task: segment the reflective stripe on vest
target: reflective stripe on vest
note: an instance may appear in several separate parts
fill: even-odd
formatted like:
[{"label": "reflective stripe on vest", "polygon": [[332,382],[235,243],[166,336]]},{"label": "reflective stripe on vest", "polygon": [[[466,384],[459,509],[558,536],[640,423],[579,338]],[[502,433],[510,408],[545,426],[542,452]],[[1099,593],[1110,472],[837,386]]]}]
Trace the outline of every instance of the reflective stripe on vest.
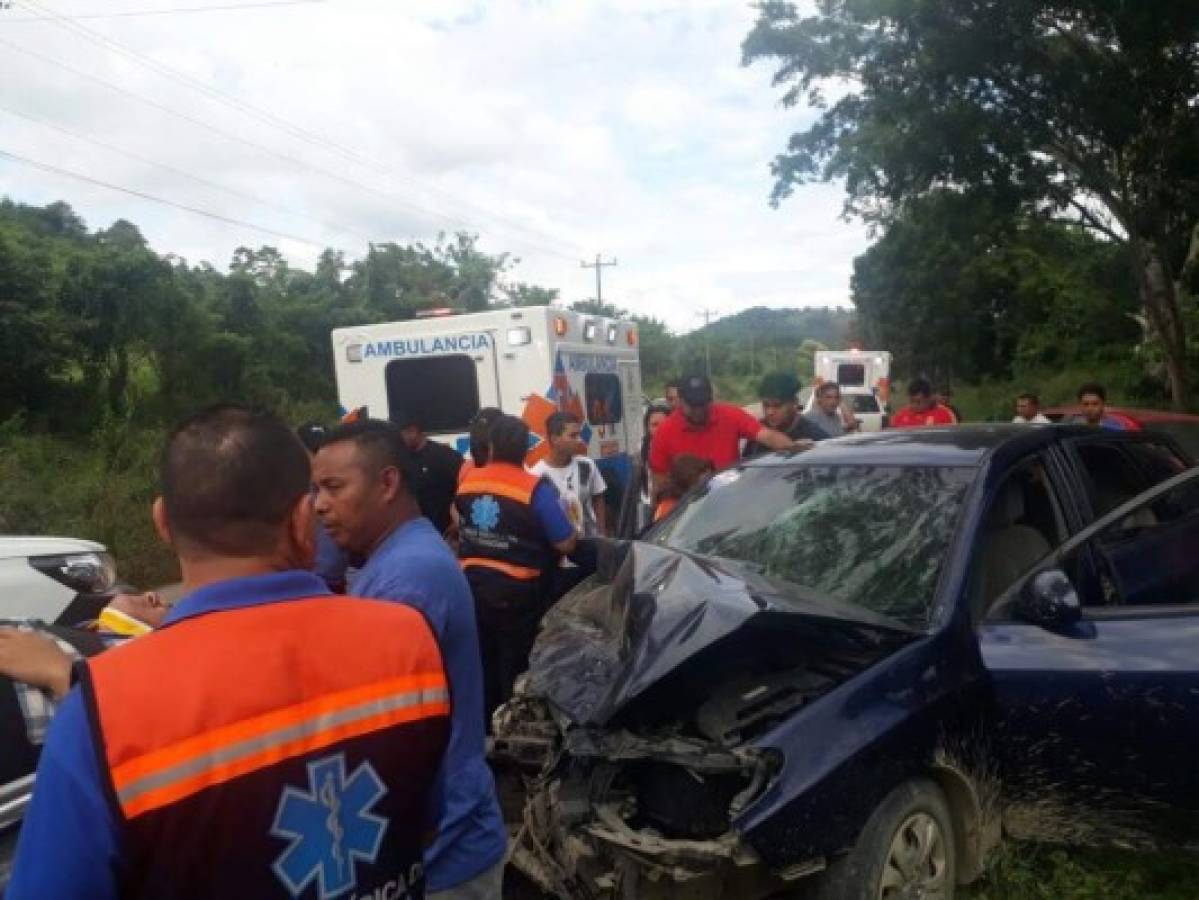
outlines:
[{"label": "reflective stripe on vest", "polygon": [[[92,661],[89,672],[90,694],[112,784],[121,812],[127,821],[185,799],[204,790],[357,737],[450,714],[449,689],[437,644],[421,614],[399,603],[324,597],[280,602],[218,612],[182,620]],[[191,677],[178,677],[183,668]]]},{"label": "reflective stripe on vest", "polygon": [[[544,479],[515,465],[498,463],[471,470],[463,481],[455,501],[460,523],[460,554],[464,568],[482,566],[520,580],[535,580],[557,562],[557,554],[547,537],[532,505],[534,493]],[[481,519],[480,512],[487,513],[487,519]]]},{"label": "reflective stripe on vest", "polygon": [[538,569],[513,565],[492,559],[480,557],[469,557],[461,559],[461,565],[464,570],[472,568],[486,568],[494,570],[519,580],[532,580],[538,578],[543,573]]}]

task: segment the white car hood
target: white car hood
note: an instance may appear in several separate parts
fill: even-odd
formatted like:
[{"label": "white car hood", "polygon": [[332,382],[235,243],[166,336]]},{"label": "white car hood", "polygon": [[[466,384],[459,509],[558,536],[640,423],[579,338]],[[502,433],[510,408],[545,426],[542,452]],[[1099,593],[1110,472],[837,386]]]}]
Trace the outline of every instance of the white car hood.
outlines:
[{"label": "white car hood", "polygon": [[0,559],[92,552],[101,552],[105,550],[104,546],[95,542],[71,538],[57,537],[0,535]]}]

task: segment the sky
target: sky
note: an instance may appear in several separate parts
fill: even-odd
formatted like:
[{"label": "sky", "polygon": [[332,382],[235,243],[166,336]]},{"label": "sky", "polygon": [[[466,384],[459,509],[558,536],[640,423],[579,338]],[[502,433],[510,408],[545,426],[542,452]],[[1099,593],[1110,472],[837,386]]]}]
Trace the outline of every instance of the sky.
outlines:
[{"label": "sky", "polygon": [[[435,240],[438,232],[472,231],[488,253],[509,252],[520,261],[507,278],[557,288],[567,302],[595,296],[594,271],[580,266],[599,254],[618,263],[603,270],[603,298],[684,332],[701,324],[704,309],[723,316],[752,306],[848,306],[852,260],[870,243],[864,225],[841,219],[843,192],[838,184],[805,186],[777,209],[770,207],[770,161],[818,112],[781,107],[768,65],[741,67],[740,44],[756,18],[751,4],[731,0],[71,0],[0,1],[0,194],[34,205],[65,199],[95,229],[122,217],[136,223],[156,250],[225,268],[237,246],[274,245],[296,266],[309,268],[326,245],[359,258],[369,242]],[[218,220],[110,189],[112,185],[235,221]],[[271,5],[196,13],[183,10],[256,3]]]}]

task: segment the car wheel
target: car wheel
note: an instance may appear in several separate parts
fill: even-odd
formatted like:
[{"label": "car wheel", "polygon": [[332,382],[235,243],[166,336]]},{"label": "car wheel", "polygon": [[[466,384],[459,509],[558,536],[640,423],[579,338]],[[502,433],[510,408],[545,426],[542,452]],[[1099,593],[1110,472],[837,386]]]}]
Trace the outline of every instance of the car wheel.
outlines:
[{"label": "car wheel", "polygon": [[905,782],[889,794],[870,817],[851,851],[845,856],[833,862],[815,886],[814,900],[954,900],[956,884],[956,855],[952,819],[943,792],[932,782],[924,778]]}]

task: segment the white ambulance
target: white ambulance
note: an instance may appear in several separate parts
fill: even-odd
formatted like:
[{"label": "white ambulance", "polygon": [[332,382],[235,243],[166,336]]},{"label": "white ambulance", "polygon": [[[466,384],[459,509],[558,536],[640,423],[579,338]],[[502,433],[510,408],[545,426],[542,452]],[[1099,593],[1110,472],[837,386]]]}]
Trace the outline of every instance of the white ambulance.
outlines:
[{"label": "white ambulance", "polygon": [[372,418],[392,419],[405,412],[418,418],[432,437],[467,453],[469,423],[481,408],[494,407],[527,420],[537,439],[544,438],[544,418],[555,408],[576,413],[584,423],[583,435],[608,482],[623,485],[642,438],[642,394],[636,325],[630,322],[580,313],[555,307],[528,307],[461,314],[441,310],[414,320],[334,329],[332,339],[339,399],[343,412],[364,407]]}]

